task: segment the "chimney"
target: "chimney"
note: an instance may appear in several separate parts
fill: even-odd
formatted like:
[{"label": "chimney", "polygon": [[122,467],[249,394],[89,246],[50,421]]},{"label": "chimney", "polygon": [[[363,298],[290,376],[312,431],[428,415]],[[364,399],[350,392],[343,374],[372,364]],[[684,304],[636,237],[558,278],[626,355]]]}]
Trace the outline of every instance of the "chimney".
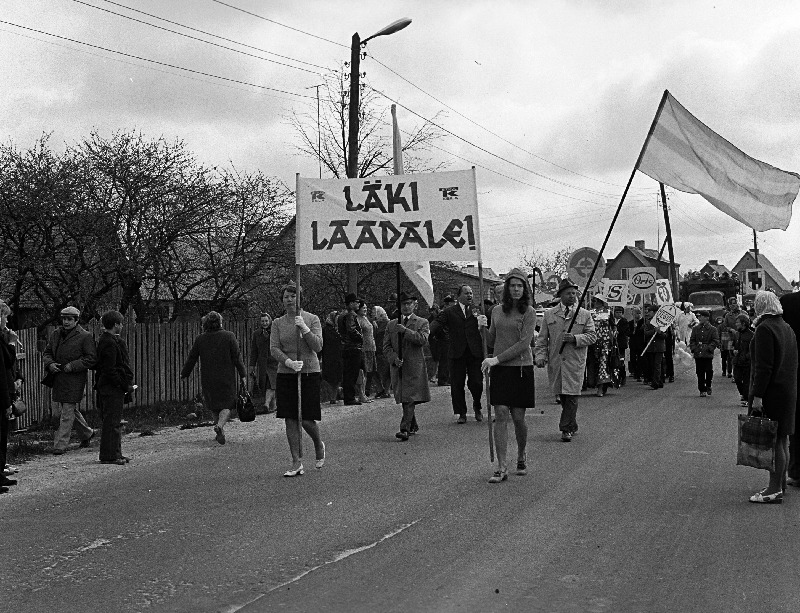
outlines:
[{"label": "chimney", "polygon": [[711,260],[711,258],[708,262],[708,264],[715,266],[718,265],[718,260],[716,259]]},{"label": "chimney", "polygon": [[635,243],[635,248],[640,250],[644,250],[645,248],[645,241],[643,240],[636,240]]}]

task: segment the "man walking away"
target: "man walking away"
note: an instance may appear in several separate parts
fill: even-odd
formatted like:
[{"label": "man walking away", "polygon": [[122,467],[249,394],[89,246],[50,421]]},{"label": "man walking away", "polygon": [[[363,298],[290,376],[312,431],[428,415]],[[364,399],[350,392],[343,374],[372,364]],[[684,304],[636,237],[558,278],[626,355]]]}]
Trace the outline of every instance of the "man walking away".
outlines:
[{"label": "man walking away", "polygon": [[125,342],[120,336],[123,326],[123,316],[117,311],[112,310],[103,314],[101,320],[104,330],[97,344],[97,378],[95,386],[97,391],[97,405],[102,421],[102,426],[99,457],[101,463],[123,465],[129,462],[129,458],[122,455],[121,440],[123,429],[122,421],[123,405],[133,392],[133,373],[130,366],[128,348]]},{"label": "man walking away", "polygon": [[95,343],[90,333],[77,323],[81,313],[76,307],[68,306],[60,312],[62,324],[50,336],[43,357],[44,370],[54,376],[51,399],[60,418],[60,422],[54,437],[53,455],[65,454],[69,441],[72,428],[74,423],[81,439],[81,447],[88,447],[95,432],[88,424],[78,407],[84,396],[86,387],[88,370],[94,366],[96,359]]}]

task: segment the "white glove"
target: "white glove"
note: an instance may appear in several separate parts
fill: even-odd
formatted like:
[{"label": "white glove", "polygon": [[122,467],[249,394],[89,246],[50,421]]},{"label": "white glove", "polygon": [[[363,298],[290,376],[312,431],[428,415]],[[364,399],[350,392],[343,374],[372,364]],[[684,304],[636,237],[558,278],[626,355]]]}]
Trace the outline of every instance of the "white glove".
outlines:
[{"label": "white glove", "polygon": [[499,359],[496,357],[490,357],[483,360],[481,367],[482,373],[488,373],[491,368],[499,363]]},{"label": "white glove", "polygon": [[488,320],[487,316],[480,314],[481,315],[477,315],[477,318],[478,326],[484,328],[488,327]]},{"label": "white glove", "polygon": [[288,357],[285,361],[285,365],[296,372],[301,372],[303,365],[303,361],[299,360],[292,360]]},{"label": "white glove", "polygon": [[302,334],[309,333],[310,329],[301,316],[297,315],[295,318],[295,324],[300,330]]}]

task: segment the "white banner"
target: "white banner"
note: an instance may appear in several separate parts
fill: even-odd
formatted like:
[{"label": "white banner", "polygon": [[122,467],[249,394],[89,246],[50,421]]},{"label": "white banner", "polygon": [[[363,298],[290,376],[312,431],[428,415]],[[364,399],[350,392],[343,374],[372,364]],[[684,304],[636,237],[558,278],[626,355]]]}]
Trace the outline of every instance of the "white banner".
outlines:
[{"label": "white banner", "polygon": [[296,263],[301,264],[417,261],[481,261],[475,171],[461,171],[351,179],[331,179],[297,178]]}]

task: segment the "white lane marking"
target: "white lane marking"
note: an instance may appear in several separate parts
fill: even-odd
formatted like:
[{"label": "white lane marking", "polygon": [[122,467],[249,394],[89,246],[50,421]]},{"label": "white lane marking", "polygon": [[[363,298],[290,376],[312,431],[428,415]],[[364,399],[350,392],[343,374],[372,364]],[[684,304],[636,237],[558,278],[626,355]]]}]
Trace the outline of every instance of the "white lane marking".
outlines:
[{"label": "white lane marking", "polygon": [[686,450],[682,452],[684,453],[691,454],[696,454],[709,455],[709,452],[699,451],[690,450]]},{"label": "white lane marking", "polygon": [[313,572],[328,565],[339,562],[351,556],[373,548],[385,541],[399,534],[419,522],[419,519],[410,523],[401,525],[399,528],[385,535],[373,543],[357,548],[344,551],[337,555],[332,559],[309,569],[290,579],[268,590],[264,593],[245,603],[230,606],[220,610],[220,613],[235,613],[259,600],[274,591],[296,582]]},{"label": "white lane marking", "polygon": [[44,571],[52,570],[58,565],[63,562],[73,560],[83,553],[90,550],[109,545],[113,542],[107,539],[99,538],[87,545],[61,555],[59,557],[54,563],[42,569]]}]

